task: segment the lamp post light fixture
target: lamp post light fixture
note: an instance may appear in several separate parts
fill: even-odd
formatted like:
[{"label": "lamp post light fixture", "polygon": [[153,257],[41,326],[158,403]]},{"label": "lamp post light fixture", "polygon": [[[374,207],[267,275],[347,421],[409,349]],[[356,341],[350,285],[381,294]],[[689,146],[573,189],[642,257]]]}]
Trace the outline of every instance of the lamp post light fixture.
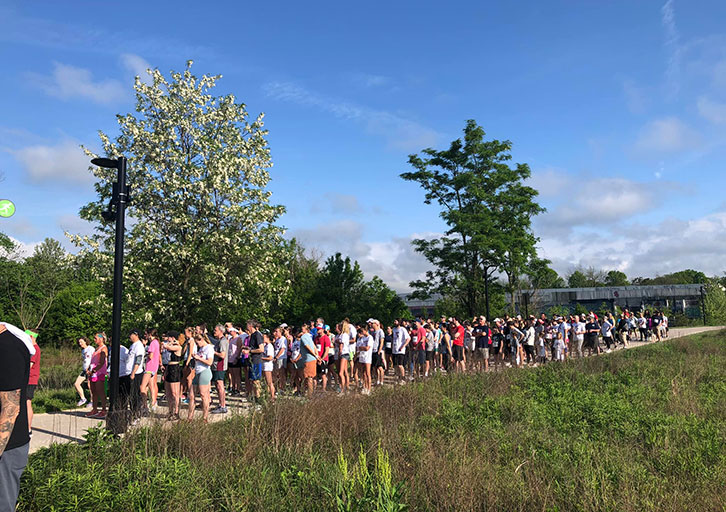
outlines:
[{"label": "lamp post light fixture", "polygon": [[121,324],[121,314],[123,283],[123,265],[125,218],[125,209],[129,199],[130,188],[126,183],[126,173],[127,159],[122,156],[116,159],[102,158],[92,158],[91,163],[100,167],[118,170],[117,180],[113,185],[112,197],[107,210],[102,213],[103,219],[108,222],[115,220],[115,250],[113,292],[112,334],[111,343],[111,362],[109,398],[110,398],[109,411],[107,418],[107,428],[117,434],[125,431],[126,427],[125,416],[122,405],[119,400],[119,375]]}]

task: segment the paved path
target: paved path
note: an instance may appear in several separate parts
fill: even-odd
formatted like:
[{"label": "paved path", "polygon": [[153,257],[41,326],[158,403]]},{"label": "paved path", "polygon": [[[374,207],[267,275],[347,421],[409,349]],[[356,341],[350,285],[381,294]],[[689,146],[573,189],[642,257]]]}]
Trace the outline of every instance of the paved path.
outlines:
[{"label": "paved path", "polygon": [[[90,427],[101,426],[105,424],[103,420],[85,418],[85,413],[90,409],[74,409],[55,413],[39,414],[35,415],[33,422],[33,435],[30,445],[30,453],[53,443],[82,442],[86,431]],[[218,421],[229,417],[234,414],[245,414],[250,407],[247,402],[239,397],[226,397],[230,413],[217,415],[210,414],[210,421]],[[669,339],[672,339],[702,332],[724,329],[722,327],[696,327],[692,328],[671,328]],[[163,404],[153,417],[144,419],[145,424],[156,422],[164,422],[167,411]],[[642,342],[631,342],[630,349],[647,344]],[[212,396],[213,408],[216,404],[216,392]],[[182,417],[186,416],[186,407],[182,406]],[[197,408],[197,416],[201,417],[201,409]]]}]

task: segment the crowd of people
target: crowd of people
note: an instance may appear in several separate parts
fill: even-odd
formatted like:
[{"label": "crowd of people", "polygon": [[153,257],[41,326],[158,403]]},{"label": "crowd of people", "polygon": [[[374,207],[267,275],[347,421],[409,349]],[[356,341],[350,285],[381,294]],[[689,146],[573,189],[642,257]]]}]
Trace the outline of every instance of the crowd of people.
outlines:
[{"label": "crowd of people", "polygon": [[[205,422],[211,414],[228,413],[227,396],[240,396],[257,405],[262,397],[274,402],[280,394],[306,395],[329,392],[369,394],[374,387],[382,385],[386,377],[396,385],[438,373],[490,371],[511,367],[533,366],[606,352],[628,345],[630,341],[658,341],[668,336],[668,317],[661,311],[632,313],[626,309],[616,317],[611,312],[599,317],[596,313],[536,317],[506,316],[489,321],[482,316],[462,321],[453,317],[408,320],[398,319],[388,326],[373,318],[363,323],[355,324],[346,319],[331,327],[321,317],[296,328],[283,323],[271,330],[263,329],[258,321],[250,320],[245,325],[219,324],[210,329],[204,324],[159,334],[155,329],[130,331],[128,345],[120,348],[120,397],[131,423],[158,410],[160,384],[163,388],[169,420],[181,420],[182,406],[186,405],[186,419],[192,419],[199,404]],[[82,351],[83,369],[75,384],[79,397],[78,406],[91,405],[88,417],[105,418],[107,403],[104,386],[110,359],[106,334],[96,333],[92,344],[87,338],[79,338],[78,343]],[[92,400],[87,401],[81,384],[87,378]],[[212,407],[212,392],[218,402]]]}]

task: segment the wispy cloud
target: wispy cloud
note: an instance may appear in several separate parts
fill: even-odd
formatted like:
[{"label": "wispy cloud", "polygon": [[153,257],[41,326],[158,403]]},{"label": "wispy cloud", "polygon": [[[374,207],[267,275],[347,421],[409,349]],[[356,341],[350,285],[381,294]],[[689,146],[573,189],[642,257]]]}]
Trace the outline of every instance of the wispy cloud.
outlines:
[{"label": "wispy cloud", "polygon": [[385,76],[376,74],[364,73],[357,73],[353,75],[353,81],[356,83],[368,88],[379,87],[390,85],[392,81],[390,77]]},{"label": "wispy cloud", "polygon": [[65,140],[56,145],[34,145],[15,150],[7,150],[19,161],[30,180],[34,182],[40,182],[51,180],[86,184],[92,182],[94,178],[89,169],[89,160],[80,147],[79,143],[72,140]]},{"label": "wispy cloud", "polygon": [[698,99],[697,105],[698,111],[701,116],[715,124],[722,124],[726,123],[726,103],[722,103],[712,100],[707,97],[703,96]]},{"label": "wispy cloud", "polygon": [[640,131],[632,149],[637,156],[646,157],[660,157],[664,154],[672,154],[697,148],[703,143],[700,134],[676,117],[667,117],[649,122]]},{"label": "wispy cloud", "polygon": [[151,83],[151,77],[147,71],[153,67],[142,57],[134,54],[124,53],[120,57],[123,66],[129,71],[140,78],[142,82],[149,84]]},{"label": "wispy cloud", "polygon": [[316,108],[329,113],[338,118],[353,121],[362,125],[370,133],[384,137],[393,148],[411,151],[434,145],[439,137],[437,132],[415,121],[391,112],[373,109],[352,103],[329,98],[315,94],[296,84],[289,82],[270,82],[265,85],[264,89],[267,96],[281,101],[285,101]]},{"label": "wispy cloud", "polygon": [[55,61],[52,73],[48,76],[33,73],[31,77],[36,85],[49,95],[62,99],[84,98],[100,104],[110,104],[123,99],[127,92],[119,80],[109,79],[95,81],[90,70],[61,63]]},{"label": "wispy cloud", "polygon": [[680,35],[676,25],[674,5],[674,0],[667,0],[661,10],[661,22],[665,32],[665,49],[668,55],[666,74],[666,96],[673,99],[678,94],[680,87],[680,77],[682,48],[680,42]]}]

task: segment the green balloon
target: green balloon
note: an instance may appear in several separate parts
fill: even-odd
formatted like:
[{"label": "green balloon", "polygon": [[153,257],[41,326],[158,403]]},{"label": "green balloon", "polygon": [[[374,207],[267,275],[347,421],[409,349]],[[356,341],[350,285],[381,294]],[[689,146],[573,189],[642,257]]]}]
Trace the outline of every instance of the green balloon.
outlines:
[{"label": "green balloon", "polygon": [[0,217],[11,217],[15,212],[15,206],[13,202],[4,198],[3,200],[0,200]]}]

